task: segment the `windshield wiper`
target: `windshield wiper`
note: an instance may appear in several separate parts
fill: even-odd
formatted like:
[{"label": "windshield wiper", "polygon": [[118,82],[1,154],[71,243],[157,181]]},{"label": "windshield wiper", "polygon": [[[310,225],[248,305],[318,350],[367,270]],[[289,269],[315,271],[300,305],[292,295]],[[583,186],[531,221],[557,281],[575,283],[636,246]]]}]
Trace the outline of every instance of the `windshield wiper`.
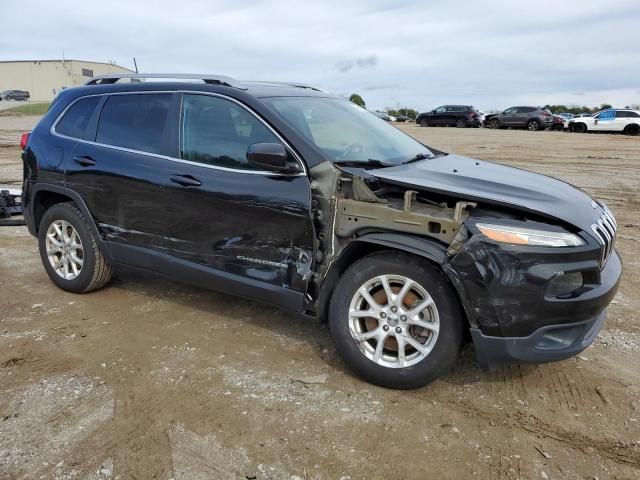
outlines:
[{"label": "windshield wiper", "polygon": [[397,164],[386,162],[376,159],[370,159],[366,160],[338,160],[333,162],[339,165],[353,167],[363,167],[367,166],[376,167],[390,167],[397,166]]},{"label": "windshield wiper", "polygon": [[418,153],[412,158],[404,162],[403,163],[403,164],[407,164],[412,163],[417,161],[422,160],[429,158],[433,158],[432,157],[431,155],[427,155],[423,153]]}]

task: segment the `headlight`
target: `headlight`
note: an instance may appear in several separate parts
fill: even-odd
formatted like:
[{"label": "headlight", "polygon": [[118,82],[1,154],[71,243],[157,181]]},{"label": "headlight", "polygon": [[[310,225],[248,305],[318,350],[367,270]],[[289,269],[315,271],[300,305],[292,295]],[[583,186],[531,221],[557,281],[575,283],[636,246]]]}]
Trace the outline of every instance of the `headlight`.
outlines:
[{"label": "headlight", "polygon": [[557,232],[508,226],[478,223],[476,226],[485,236],[497,242],[520,245],[557,247],[568,247],[584,245],[585,243],[581,238],[574,234],[566,232]]}]

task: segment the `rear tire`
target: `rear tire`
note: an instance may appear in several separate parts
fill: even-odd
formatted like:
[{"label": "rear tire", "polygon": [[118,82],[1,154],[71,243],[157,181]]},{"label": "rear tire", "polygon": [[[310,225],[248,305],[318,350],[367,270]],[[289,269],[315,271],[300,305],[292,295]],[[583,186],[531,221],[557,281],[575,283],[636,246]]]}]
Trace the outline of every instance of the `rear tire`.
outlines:
[{"label": "rear tire", "polygon": [[540,128],[540,122],[537,120],[529,120],[527,123],[527,129],[530,131],[538,131]]},{"label": "rear tire", "polygon": [[464,119],[457,119],[456,123],[456,127],[459,128],[463,128],[467,127],[467,125]]},{"label": "rear tire", "polygon": [[[344,272],[336,286],[329,305],[329,322],[331,334],[340,356],[357,375],[374,384],[387,388],[410,389],[424,386],[439,377],[455,364],[463,340],[463,314],[457,296],[444,274],[424,259],[403,253],[386,251],[369,255],[355,262]],[[373,318],[368,312],[375,312]]]},{"label": "rear tire", "polygon": [[38,234],[39,246],[41,260],[50,279],[61,289],[75,293],[86,293],[101,288],[112,278],[112,269],[108,260],[101,251],[96,238],[86,218],[80,209],[73,203],[60,203],[54,205],[45,212],[40,223]]},{"label": "rear tire", "polygon": [[629,124],[631,125],[627,125],[623,131],[624,133],[628,135],[635,136],[639,134],[640,132],[640,125],[636,124]]}]

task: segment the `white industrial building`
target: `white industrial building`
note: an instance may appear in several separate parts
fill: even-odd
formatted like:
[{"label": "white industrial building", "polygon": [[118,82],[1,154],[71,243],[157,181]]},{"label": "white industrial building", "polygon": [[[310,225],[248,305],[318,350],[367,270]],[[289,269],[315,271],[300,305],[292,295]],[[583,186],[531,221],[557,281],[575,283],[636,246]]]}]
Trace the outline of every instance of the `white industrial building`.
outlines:
[{"label": "white industrial building", "polygon": [[30,101],[51,101],[61,89],[84,84],[93,76],[117,72],[133,72],[128,69],[111,63],[64,59],[66,60],[36,60],[0,61],[0,91],[9,90],[26,90],[30,92]]}]

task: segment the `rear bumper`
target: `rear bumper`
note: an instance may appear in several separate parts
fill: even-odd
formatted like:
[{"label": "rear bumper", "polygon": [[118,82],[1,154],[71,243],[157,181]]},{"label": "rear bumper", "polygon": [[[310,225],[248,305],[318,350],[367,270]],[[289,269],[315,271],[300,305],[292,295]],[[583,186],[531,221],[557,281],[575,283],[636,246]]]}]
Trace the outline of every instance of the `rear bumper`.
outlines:
[{"label": "rear bumper", "polygon": [[579,322],[542,327],[528,336],[522,337],[497,337],[485,335],[478,329],[474,328],[470,329],[476,352],[477,360],[483,368],[492,369],[502,364],[515,363],[543,363],[561,360],[577,355],[592,343],[602,328],[605,318],[605,311],[594,318]]}]

